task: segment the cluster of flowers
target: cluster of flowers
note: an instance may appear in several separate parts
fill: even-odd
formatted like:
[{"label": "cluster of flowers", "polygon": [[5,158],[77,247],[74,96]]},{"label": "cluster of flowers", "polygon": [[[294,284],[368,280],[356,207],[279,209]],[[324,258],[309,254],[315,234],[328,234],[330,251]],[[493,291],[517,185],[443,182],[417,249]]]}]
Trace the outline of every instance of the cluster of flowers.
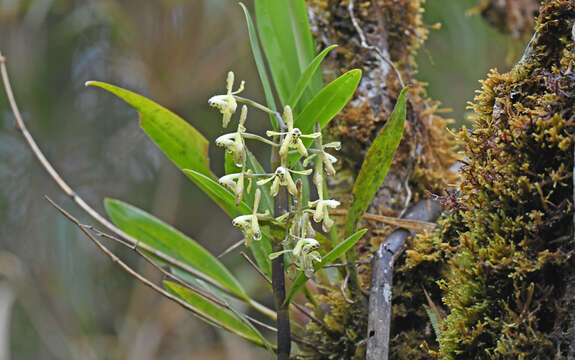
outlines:
[{"label": "cluster of flowers", "polygon": [[[218,180],[220,184],[234,193],[237,206],[242,201],[245,191],[250,192],[253,178],[264,178],[255,182],[259,187],[271,182],[270,195],[276,198],[281,186],[285,186],[292,199],[289,212],[275,219],[275,221],[286,225],[287,237],[283,242],[284,250],[271,254],[271,259],[287,253],[292,256],[297,267],[305,272],[308,277],[313,273],[313,263],[320,260],[319,243],[315,238],[315,232],[311,223],[310,216],[316,222],[321,222],[324,231],[329,231],[335,222],[329,217],[329,208],[336,208],[339,204],[337,200],[324,199],[324,173],[330,176],[335,174],[334,164],[338,159],[326,152],[327,149],[340,149],[340,142],[323,144],[321,131],[304,135],[299,128],[295,127],[292,111],[289,105],[285,106],[282,117],[283,122],[281,131],[267,131],[266,135],[274,141],[246,132],[247,106],[243,104],[236,132],[225,134],[216,139],[216,145],[225,148],[231,155],[236,165],[241,168],[241,172],[225,175]],[[271,173],[263,174],[254,174],[246,165],[247,151],[245,139],[255,139],[279,148],[280,165]],[[246,246],[249,246],[252,240],[260,240],[263,235],[258,221],[268,218],[273,209],[266,209],[260,214],[261,189],[256,188],[252,213],[233,218],[233,225],[241,229],[244,234]],[[243,80],[238,90],[233,91],[234,73],[229,71],[227,79],[227,93],[223,95],[216,95],[209,100],[209,104],[219,110],[223,116],[223,128],[227,127],[240,102],[251,104],[257,103],[235,96],[245,88]],[[291,174],[312,175],[319,199],[312,201],[303,198],[301,187],[293,178]],[[302,156],[304,169],[313,163],[314,168],[301,171],[294,170],[296,161],[289,161],[289,154],[297,154]],[[316,140],[308,147],[303,143],[302,138]],[[273,115],[273,111],[257,104],[258,108]],[[314,142],[317,146],[312,148]]]}]

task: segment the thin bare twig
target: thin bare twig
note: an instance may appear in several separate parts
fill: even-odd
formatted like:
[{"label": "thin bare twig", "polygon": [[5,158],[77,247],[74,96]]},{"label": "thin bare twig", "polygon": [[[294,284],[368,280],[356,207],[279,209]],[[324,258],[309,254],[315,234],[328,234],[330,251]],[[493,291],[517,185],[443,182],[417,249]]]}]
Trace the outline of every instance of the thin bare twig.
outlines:
[{"label": "thin bare twig", "polygon": [[291,305],[295,308],[301,313],[305,316],[309,318],[312,322],[314,322],[324,329],[328,334],[334,333],[329,329],[329,328],[325,322],[316,317],[312,314],[303,306],[297,303],[293,302],[289,304]]},{"label": "thin bare twig", "polygon": [[[151,265],[165,276],[173,280],[182,286],[197,294],[205,299],[214,303],[219,306],[224,308],[235,314],[239,313],[225,302],[224,302],[208,293],[184,281],[173,274],[167,271],[156,263],[148,256],[135,247],[132,246],[123,240],[103,232],[90,225],[81,224],[81,226],[94,232],[99,236],[107,238],[118,242],[134,250],[137,254],[145,259]],[[240,314],[252,323],[272,332],[277,333],[278,330],[272,326],[245,314]],[[297,343],[308,346],[313,346],[313,344],[298,337],[293,337],[292,340]],[[271,282],[256,265],[243,251],[241,254],[262,274],[267,280]]]},{"label": "thin bare twig", "polygon": [[49,197],[45,196],[46,200],[55,208],[80,229],[105,255],[109,257],[112,262],[117,264],[125,271],[133,277],[156,292],[173,301],[179,305],[195,314],[197,316],[209,322],[218,323],[222,328],[257,345],[264,346],[253,339],[224,324],[220,323],[215,319],[208,315],[204,314],[194,307],[166,291],[141,275],[125,263],[104,245],[99,241],[74,217],[54,202]]},{"label": "thin bare twig", "polygon": [[[221,307],[236,314],[236,310],[232,308],[229,304],[219,299],[207,292],[186,282],[165,269],[136,247],[134,247],[118,238],[103,232],[89,225],[80,225],[94,232],[98,236],[104,237],[118,242],[132,249],[148,263],[165,276],[179,284],[180,286],[184,287],[205,299]],[[255,319],[245,314],[240,314],[248,320],[269,330],[274,331],[278,331],[272,327]]]},{"label": "thin bare twig", "polygon": [[242,251],[240,254],[257,273],[269,284],[272,285],[272,280],[256,265],[246,253]]},{"label": "thin bare twig", "polygon": [[355,266],[367,264],[371,262],[371,257],[369,257],[369,259],[364,260],[356,261],[352,263],[339,263],[327,264],[322,267],[324,268],[331,268],[346,267],[351,265],[355,265]]},{"label": "thin bare twig", "polygon": [[221,258],[228,254],[234,250],[238,248],[243,244],[245,243],[245,239],[242,239],[237,242],[233,244],[230,246],[217,256],[217,258]]},{"label": "thin bare twig", "polygon": [[[293,306],[311,320],[315,322],[322,327],[327,331],[329,331],[329,329],[325,323],[320,320],[316,318],[311,314],[306,311],[303,306],[294,302],[289,304]],[[245,252],[240,252],[241,255],[248,263],[267,283],[271,285],[272,283],[271,279],[257,266]]]},{"label": "thin bare twig", "polygon": [[[409,230],[418,232],[429,231],[434,231],[436,224],[430,222],[415,220],[402,218],[379,215],[369,213],[365,213],[363,217],[365,219],[384,223],[400,227]],[[330,215],[337,216],[347,216],[347,210],[334,210],[329,212]]]},{"label": "thin bare twig", "polygon": [[354,4],[353,0],[348,0],[348,12],[350,16],[353,25],[360,38],[360,45],[364,48],[375,52],[381,60],[389,64],[396,74],[399,81],[402,87],[405,87],[405,82],[404,84],[403,78],[400,72],[393,62],[385,55],[381,49],[368,43],[364,33],[357,20],[354,13]]},{"label": "thin bare twig", "polygon": [[348,280],[349,282],[350,273],[347,273],[342,284],[340,288],[340,290],[345,301],[350,304],[354,304],[355,302],[348,297],[346,293],[347,286]]},{"label": "thin bare twig", "polygon": [[[106,233],[90,225],[81,225],[89,230],[93,232],[98,236],[112,240],[117,242],[133,250],[147,261],[149,262],[152,261],[152,265],[159,270],[165,275],[173,279],[178,279],[177,282],[186,287],[192,291],[196,291],[196,288],[191,287],[191,285],[185,282],[171,273],[166,271],[147,256],[135,246],[115,236]],[[249,300],[241,299],[248,303],[253,308],[257,310],[262,314],[266,314],[270,319],[275,320],[277,316],[275,312],[264,305],[250,298]],[[228,293],[232,296],[234,294]]]}]

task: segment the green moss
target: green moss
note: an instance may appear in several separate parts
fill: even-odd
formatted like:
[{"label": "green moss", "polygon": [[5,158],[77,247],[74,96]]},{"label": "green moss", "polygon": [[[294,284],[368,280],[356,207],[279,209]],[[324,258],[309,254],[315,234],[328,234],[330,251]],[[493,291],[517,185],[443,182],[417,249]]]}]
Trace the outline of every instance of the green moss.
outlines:
[{"label": "green moss", "polygon": [[575,131],[575,76],[572,72],[574,57],[571,31],[575,17],[575,5],[570,1],[555,0],[544,3],[537,21],[537,32],[524,59],[510,73],[502,74],[492,70],[471,106],[475,115],[473,128],[460,131],[459,137],[465,146],[465,157],[457,194],[451,198],[452,213],[443,223],[444,230],[435,241],[427,240],[427,247],[409,254],[413,265],[442,260],[447,264],[443,279],[439,283],[444,293],[443,300],[450,314],[442,321],[439,351],[434,354],[444,359],[549,359],[567,346],[564,334],[567,316],[565,306],[566,277],[571,273],[569,259],[573,250],[572,232],[573,200],[572,172],[573,166],[573,135]]},{"label": "green moss", "polygon": [[[453,174],[446,170],[457,160],[454,148],[454,138],[445,130],[450,120],[441,117],[440,104],[428,97],[424,84],[413,79],[416,67],[412,58],[427,36],[428,28],[422,22],[423,0],[356,0],[354,4],[354,13],[369,42],[386,50],[400,71],[405,82],[410,84],[408,111],[405,133],[383,188],[385,193],[379,194],[370,212],[396,217],[404,207],[408,193],[405,188],[407,179],[414,203],[425,196],[425,191],[441,192],[446,184],[454,181]],[[327,132],[330,137],[343,142],[337,178],[328,179],[330,194],[347,206],[351,201],[351,187],[371,143],[390,115],[401,88],[400,83],[395,72],[379,60],[373,52],[360,46],[357,33],[350,19],[346,0],[331,0],[308,2],[315,10],[312,18],[318,39],[325,45],[336,43],[340,45],[327,60],[328,74],[336,74],[351,68],[361,68],[365,73],[355,97],[339,116],[331,122]],[[435,283],[439,275],[436,266],[421,265],[430,271],[422,272],[401,266],[406,261],[404,256],[396,262],[399,269],[394,276],[391,359],[421,359],[430,357],[421,345],[424,341],[432,348],[438,348],[431,324],[423,306],[426,302],[425,289],[436,303],[440,302],[439,288]],[[332,288],[324,288],[315,312],[319,317],[325,312],[338,335],[334,336],[311,322],[306,337],[321,345],[305,353],[317,359],[364,359],[363,351],[367,335],[367,299],[363,298],[352,306],[345,301],[338,284]],[[379,223],[364,224],[371,230],[355,248],[359,260],[367,260],[393,228]],[[370,264],[358,266],[359,280],[364,291],[368,291],[371,274]],[[341,332],[336,325],[347,331]]]},{"label": "green moss", "polygon": [[327,329],[314,322],[310,322],[307,327],[306,335],[306,339],[317,345],[313,348],[305,349],[305,359],[339,359],[362,360],[365,356],[365,346],[362,346],[362,341],[367,331],[367,314],[361,308],[359,303],[351,304],[347,302],[339,288],[335,287],[322,287],[321,294],[317,295],[316,300],[323,306],[317,306],[313,312],[314,316],[322,321],[327,327]]}]

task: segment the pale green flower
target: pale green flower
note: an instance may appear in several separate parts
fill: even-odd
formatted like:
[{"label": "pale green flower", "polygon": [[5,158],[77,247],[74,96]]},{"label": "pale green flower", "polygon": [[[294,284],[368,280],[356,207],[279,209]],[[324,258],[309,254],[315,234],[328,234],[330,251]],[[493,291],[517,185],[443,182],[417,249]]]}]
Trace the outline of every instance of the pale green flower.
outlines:
[{"label": "pale green flower", "polygon": [[239,88],[234,93],[232,90],[234,82],[234,73],[230,71],[227,77],[227,85],[226,87],[227,91],[226,95],[217,95],[210,98],[208,102],[210,106],[217,108],[221,112],[223,116],[223,127],[226,128],[232,116],[235,112],[237,107],[237,103],[233,95],[237,94],[243,91],[245,83],[244,81],[241,82]]},{"label": "pale green flower", "polygon": [[308,155],[307,149],[300,138],[316,138],[322,135],[318,132],[310,134],[303,134],[299,128],[294,128],[293,114],[290,106],[286,105],[284,109],[283,117],[287,127],[288,132],[283,132],[267,131],[266,133],[268,136],[285,135],[280,147],[279,154],[283,161],[286,159],[289,149],[294,147],[303,157]]},{"label": "pale green flower", "polygon": [[293,249],[287,249],[270,254],[269,257],[272,260],[284,254],[289,253],[296,258],[295,262],[298,268],[303,271],[308,278],[312,278],[314,271],[313,263],[321,261],[321,256],[317,249],[320,245],[316,239],[310,238],[300,238]]},{"label": "pale green flower", "polygon": [[229,174],[222,177],[218,180],[218,183],[233,192],[235,196],[235,205],[238,206],[241,201],[243,196],[244,186],[244,178],[245,176],[243,171],[239,173]]},{"label": "pale green flower", "polygon": [[317,250],[316,250],[320,245],[318,241],[312,238],[302,238],[298,240],[292,252],[297,259],[298,264],[300,269],[304,271],[305,275],[309,278],[313,277],[314,269],[313,265],[314,261],[319,262],[321,261],[321,256]]},{"label": "pale green flower", "polygon": [[[313,212],[313,218],[316,223],[322,222],[322,228],[326,233],[333,226],[334,222],[329,216],[329,210],[330,208],[334,209],[340,205],[339,201],[330,199],[324,200],[323,197],[323,182],[320,177],[314,176],[314,181],[316,185],[318,193],[319,199],[315,201],[310,202],[309,206],[316,209]],[[321,168],[319,171],[321,172]]]},{"label": "pale green flower", "polygon": [[332,142],[321,146],[321,150],[315,150],[315,153],[310,155],[305,159],[303,163],[304,167],[308,166],[309,162],[318,156],[325,170],[327,175],[331,176],[335,175],[336,172],[333,164],[339,160],[336,157],[324,151],[329,148],[333,148],[337,150],[341,148],[341,142]]},{"label": "pale green flower", "polygon": [[311,237],[315,236],[315,230],[314,230],[310,220],[310,214],[303,212],[300,216],[296,216],[290,229],[290,235],[294,237],[307,237],[311,238]]},{"label": "pale green flower", "polygon": [[255,240],[261,240],[262,236],[262,233],[260,229],[258,220],[258,216],[266,216],[267,212],[262,214],[258,214],[258,209],[261,197],[261,192],[258,188],[256,190],[253,209],[252,214],[248,215],[242,215],[237,217],[232,220],[232,226],[239,227],[244,234],[245,238],[245,245],[249,247],[252,239]]},{"label": "pale green flower", "polygon": [[312,170],[298,171],[288,169],[282,166],[279,166],[272,175],[265,179],[258,181],[257,184],[261,186],[271,181],[273,181],[272,185],[270,189],[270,194],[275,197],[278,194],[280,186],[286,186],[290,194],[296,196],[298,193],[297,187],[290,173],[294,173],[303,175],[307,175],[311,174]]},{"label": "pale green flower", "polygon": [[244,125],[247,117],[247,107],[248,106],[244,105],[241,112],[240,119],[237,130],[236,132],[232,133],[225,134],[219,137],[215,141],[216,145],[220,147],[224,147],[228,152],[232,154],[234,162],[237,166],[242,167],[245,159],[246,150],[245,145],[244,139],[242,135],[246,130]]}]

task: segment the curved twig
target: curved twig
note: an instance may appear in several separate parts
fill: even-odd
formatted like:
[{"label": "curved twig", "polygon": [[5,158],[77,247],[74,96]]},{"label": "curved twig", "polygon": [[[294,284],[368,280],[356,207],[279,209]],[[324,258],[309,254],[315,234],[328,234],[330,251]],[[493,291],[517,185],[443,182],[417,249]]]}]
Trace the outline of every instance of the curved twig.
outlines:
[{"label": "curved twig", "polygon": [[[396,226],[407,230],[416,231],[414,232],[433,231],[435,228],[436,224],[431,222],[424,221],[397,217],[393,217],[367,213],[363,215],[363,219],[375,221],[387,224]],[[347,216],[347,210],[334,210],[329,212],[330,215],[337,216]]]}]

